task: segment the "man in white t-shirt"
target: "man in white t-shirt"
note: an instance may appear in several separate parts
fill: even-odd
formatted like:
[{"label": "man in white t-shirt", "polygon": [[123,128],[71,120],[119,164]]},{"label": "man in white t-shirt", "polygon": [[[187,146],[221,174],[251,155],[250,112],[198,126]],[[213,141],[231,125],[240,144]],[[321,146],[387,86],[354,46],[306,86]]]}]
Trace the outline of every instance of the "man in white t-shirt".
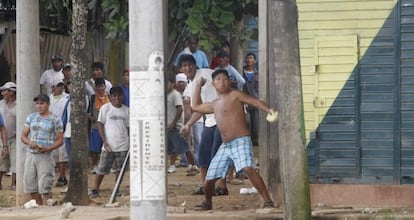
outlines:
[{"label": "man in white t-shirt", "polygon": [[91,198],[95,198],[99,196],[99,187],[105,175],[110,173],[110,170],[114,162],[116,169],[115,174],[117,179],[129,148],[129,108],[122,104],[123,100],[123,91],[120,86],[116,86],[110,89],[110,102],[103,105],[100,109],[97,121],[98,121],[97,126],[103,143],[100,160],[96,168],[95,187],[90,194]]},{"label": "man in white t-shirt", "polygon": [[41,91],[44,94],[50,95],[52,92],[52,85],[56,80],[60,80],[64,78],[62,71],[63,60],[61,55],[57,54],[56,54],[51,57],[52,67],[52,68],[47,70],[43,72],[40,79]]},{"label": "man in white t-shirt", "polygon": [[[63,79],[59,79],[61,80],[56,80],[53,84],[53,91],[51,95],[49,95],[50,101],[49,111],[61,118],[65,108],[65,106],[70,96],[64,92],[64,84]],[[58,168],[59,177],[56,184],[59,187],[67,185],[68,182],[66,176],[66,172],[68,160],[68,156],[66,151],[66,147],[64,146],[60,147],[52,152],[52,157]]]},{"label": "man in white t-shirt", "polygon": [[[85,81],[85,86],[88,97],[90,97],[95,94],[95,79],[98,78],[104,78],[104,64],[101,62],[94,62],[91,67],[92,69],[91,78]],[[107,95],[109,92],[112,87],[112,86],[111,82],[105,79],[105,83]]]}]

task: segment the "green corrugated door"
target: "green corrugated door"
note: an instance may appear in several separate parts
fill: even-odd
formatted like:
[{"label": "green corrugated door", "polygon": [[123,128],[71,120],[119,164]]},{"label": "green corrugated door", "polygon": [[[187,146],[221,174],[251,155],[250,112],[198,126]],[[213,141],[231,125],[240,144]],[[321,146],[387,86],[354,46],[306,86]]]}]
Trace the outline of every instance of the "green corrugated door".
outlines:
[{"label": "green corrugated door", "polygon": [[314,80],[315,86],[314,97],[315,117],[320,122],[316,135],[316,144],[318,149],[316,152],[317,168],[316,175],[320,177],[330,177],[353,176],[357,174],[359,165],[356,122],[356,118],[355,77],[356,66],[358,62],[358,40],[356,35],[349,36],[315,37],[315,71]]},{"label": "green corrugated door", "polygon": [[401,87],[400,91],[401,95],[401,163],[401,168],[400,172],[401,178],[401,183],[414,183],[414,1],[402,1],[400,7],[401,10],[400,15],[400,36],[401,40],[400,61],[400,81]]}]

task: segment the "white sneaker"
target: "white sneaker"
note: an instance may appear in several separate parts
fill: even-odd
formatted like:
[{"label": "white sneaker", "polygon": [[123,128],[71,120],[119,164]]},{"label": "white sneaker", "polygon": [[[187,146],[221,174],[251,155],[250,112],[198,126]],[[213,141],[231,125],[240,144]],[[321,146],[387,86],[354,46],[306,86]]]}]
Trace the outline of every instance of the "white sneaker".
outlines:
[{"label": "white sneaker", "polygon": [[90,171],[91,174],[96,174],[96,166],[94,166]]},{"label": "white sneaker", "polygon": [[192,168],[194,170],[198,171],[199,169],[197,165],[193,165]]},{"label": "white sneaker", "polygon": [[176,172],[176,167],[174,165],[170,165],[170,167],[168,169],[168,173],[172,173]]},{"label": "white sneaker", "polygon": [[197,165],[188,165],[187,173],[188,172],[195,172],[193,171],[198,172],[198,168]]},{"label": "white sneaker", "polygon": [[68,186],[66,186],[62,191],[61,189],[61,193],[67,193],[68,189]]}]

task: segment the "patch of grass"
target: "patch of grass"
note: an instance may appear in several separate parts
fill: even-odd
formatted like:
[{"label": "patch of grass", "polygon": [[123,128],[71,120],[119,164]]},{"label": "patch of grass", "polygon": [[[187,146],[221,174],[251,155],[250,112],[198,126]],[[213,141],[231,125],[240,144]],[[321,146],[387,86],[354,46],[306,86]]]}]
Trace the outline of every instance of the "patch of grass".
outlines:
[{"label": "patch of grass", "polygon": [[0,207],[9,207],[8,201],[7,198],[6,198],[2,195],[0,195]]}]

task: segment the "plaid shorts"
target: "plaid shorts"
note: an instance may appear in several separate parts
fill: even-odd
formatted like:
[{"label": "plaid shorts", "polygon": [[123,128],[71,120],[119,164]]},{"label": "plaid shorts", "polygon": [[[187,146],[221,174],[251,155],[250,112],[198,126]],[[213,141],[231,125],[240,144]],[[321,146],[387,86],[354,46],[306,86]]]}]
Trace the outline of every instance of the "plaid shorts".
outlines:
[{"label": "plaid shorts", "polygon": [[228,142],[223,142],[216,154],[209,165],[207,173],[206,180],[210,180],[220,178],[225,178],[228,168],[234,163],[237,171],[239,171],[246,167],[253,167],[254,164],[253,159],[253,155],[252,144],[250,136],[243,136]]},{"label": "plaid shorts", "polygon": [[112,167],[113,162],[115,162],[116,171],[120,171],[122,167],[124,161],[126,157],[128,151],[114,152],[102,151],[100,157],[100,159],[98,165],[95,170],[97,174],[101,175],[105,175],[110,173],[110,170]]}]

